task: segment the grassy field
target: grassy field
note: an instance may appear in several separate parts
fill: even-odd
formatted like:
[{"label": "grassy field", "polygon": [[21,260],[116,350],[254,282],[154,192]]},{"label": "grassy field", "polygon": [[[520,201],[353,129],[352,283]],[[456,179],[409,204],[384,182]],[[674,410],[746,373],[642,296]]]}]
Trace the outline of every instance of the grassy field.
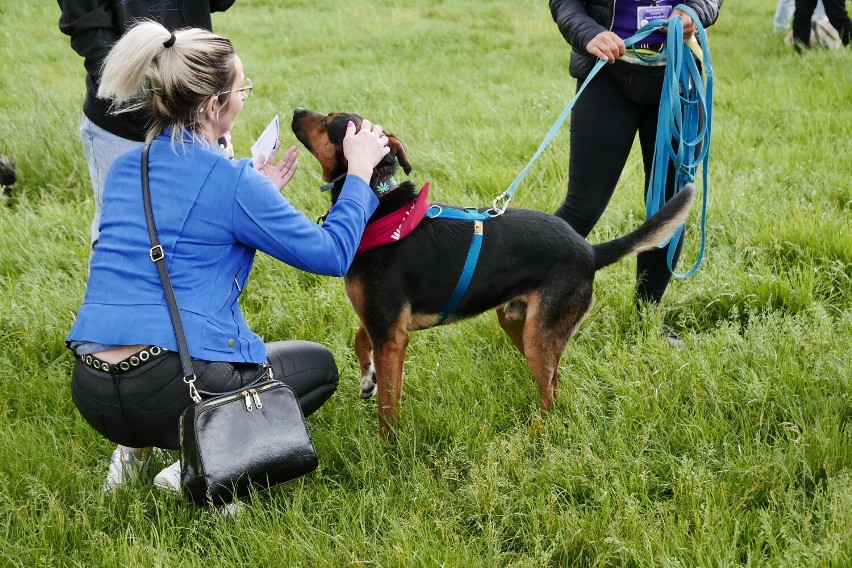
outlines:
[{"label": "grassy field", "polygon": [[[672,284],[662,311],[640,320],[632,303],[635,260],[625,261],[598,274],[596,306],[563,357],[561,390],[554,412],[542,419],[531,374],[490,313],[458,325],[414,334],[409,351],[405,401],[394,447],[378,441],[376,404],[358,399],[358,367],[351,349],[356,323],[339,280],[301,273],[261,256],[242,303],[252,326],[267,339],[305,338],[331,346],[341,367],[341,389],[309,422],[322,460],[317,473],[251,500],[247,513],[232,521],[139,484],[112,496],[100,492],[111,445],[85,424],[70,400],[71,356],[62,343],[84,294],[93,201],[78,130],[84,66],[56,25],[60,12],[53,1],[0,2],[0,151],[16,160],[20,179],[13,198],[0,203],[0,566],[849,566],[852,562],[852,94],[852,50],[816,50],[798,57],[772,31],[773,0],[729,1],[709,35],[717,81],[706,259],[697,276]],[[239,0],[230,12],[215,16],[216,29],[232,38],[256,87],[234,132],[242,156],[274,113],[287,125],[293,107],[357,111],[394,131],[406,143],[416,183],[431,182],[433,199],[482,206],[507,186],[527,162],[576,87],[567,73],[568,51],[543,1],[527,0],[288,1]],[[519,190],[514,205],[552,211],[562,200],[566,181],[567,127],[543,155]],[[605,241],[638,224],[643,216],[640,159],[632,156],[613,202],[589,240]],[[328,207],[313,159],[304,151],[299,172],[285,194],[311,218]],[[682,333],[687,345],[673,349],[657,334],[662,322]],[[698,246],[697,217],[692,215],[684,259],[693,262]]]}]

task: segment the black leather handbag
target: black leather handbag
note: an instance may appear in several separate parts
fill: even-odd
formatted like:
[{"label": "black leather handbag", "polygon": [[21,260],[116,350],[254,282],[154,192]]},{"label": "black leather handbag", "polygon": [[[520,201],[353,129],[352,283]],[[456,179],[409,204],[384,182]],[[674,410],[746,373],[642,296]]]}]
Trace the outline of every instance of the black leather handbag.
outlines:
[{"label": "black leather handbag", "polygon": [[[249,385],[228,393],[214,395],[197,390],[187,343],[174,292],[165,262],[165,256],[158,237],[151,204],[148,174],[148,159],[150,144],[145,144],[142,155],[143,200],[151,243],[150,256],[160,275],[176,336],[184,377],[194,403],[185,410],[180,419],[180,438],[181,484],[194,503],[220,505],[248,496],[251,490],[265,490],[314,471],[318,465],[318,458],[298,398],[290,387],[274,379],[271,367],[266,366]],[[202,394],[210,396],[203,400]]]}]

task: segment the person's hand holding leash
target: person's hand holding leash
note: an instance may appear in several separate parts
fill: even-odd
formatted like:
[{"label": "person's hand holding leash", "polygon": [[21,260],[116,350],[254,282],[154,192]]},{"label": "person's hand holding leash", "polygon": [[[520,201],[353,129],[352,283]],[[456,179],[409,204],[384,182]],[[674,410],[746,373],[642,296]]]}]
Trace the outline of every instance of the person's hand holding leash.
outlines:
[{"label": "person's hand holding leash", "polygon": [[613,63],[626,52],[626,48],[623,39],[613,32],[609,31],[604,31],[595,36],[586,46],[586,51],[590,54],[600,59],[606,60],[611,64]]},{"label": "person's hand holding leash", "polygon": [[279,190],[286,186],[292,178],[296,171],[298,166],[297,158],[298,154],[297,146],[293,145],[288,150],[280,161],[274,165],[275,158],[277,154],[277,149],[268,161],[262,154],[258,156],[257,164],[264,164],[256,168],[271,180]]},{"label": "person's hand holding leash", "polygon": [[[671,16],[680,16],[683,26],[684,42],[689,41],[695,33],[696,29],[695,22],[689,14],[679,9],[674,9]],[[663,27],[660,31],[667,32],[667,27]]]},{"label": "person's hand holding leash", "polygon": [[388,143],[388,137],[384,135],[382,127],[378,125],[373,125],[369,120],[363,119],[359,131],[355,133],[356,128],[353,122],[349,121],[343,143],[343,151],[348,163],[348,173],[359,176],[369,184],[372,176],[373,169],[390,150]]}]

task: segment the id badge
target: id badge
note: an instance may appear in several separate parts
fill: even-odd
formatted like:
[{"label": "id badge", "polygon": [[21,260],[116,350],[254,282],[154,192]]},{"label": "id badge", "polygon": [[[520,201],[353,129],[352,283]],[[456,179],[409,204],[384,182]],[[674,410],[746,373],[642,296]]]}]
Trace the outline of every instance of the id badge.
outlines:
[{"label": "id badge", "polygon": [[637,7],[637,30],[641,28],[649,22],[661,19],[667,19],[670,17],[672,10],[672,6],[643,6],[641,7]]}]

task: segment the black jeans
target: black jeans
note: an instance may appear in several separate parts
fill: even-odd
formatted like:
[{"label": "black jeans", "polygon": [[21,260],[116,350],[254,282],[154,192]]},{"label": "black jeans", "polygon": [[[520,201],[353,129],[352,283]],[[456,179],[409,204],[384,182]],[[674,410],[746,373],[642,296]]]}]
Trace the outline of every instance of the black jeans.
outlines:
[{"label": "black jeans", "polygon": [[[652,166],[664,72],[664,67],[642,66],[618,61],[606,67],[591,81],[577,101],[571,115],[568,187],[566,198],[555,214],[565,220],[584,238],[589,234],[605,210],[613,194],[638,132],[645,174],[644,189],[646,194]],[[640,254],[637,261],[637,300],[659,304],[671,278],[666,258],[670,244],[665,248],[648,251]],[[667,199],[673,195],[675,174],[670,163],[665,194]],[[682,240],[677,243],[674,262],[679,258]]]},{"label": "black jeans", "polygon": [[[179,450],[180,445],[178,427],[180,415],[192,403],[187,386],[184,382],[179,356],[175,351],[165,355],[125,373],[114,374],[94,369],[78,359],[73,370],[71,388],[73,401],[85,419],[94,429],[115,443],[132,447],[156,447]],[[267,355],[275,378],[293,388],[299,399],[305,416],[312,414],[335,392],[338,382],[338,371],[332,353],[322,345],[305,341],[280,341],[267,344]],[[255,364],[215,362],[193,360],[197,389],[213,393],[220,393],[235,390],[253,381],[262,368]]]},{"label": "black jeans", "polygon": [[[795,10],[793,20],[793,36],[796,42],[806,46],[810,46],[811,26],[812,17],[818,0],[795,0]],[[852,22],[845,8],[846,0],[822,0],[825,11],[830,23],[837,31],[844,45],[849,45],[852,40]]]}]

